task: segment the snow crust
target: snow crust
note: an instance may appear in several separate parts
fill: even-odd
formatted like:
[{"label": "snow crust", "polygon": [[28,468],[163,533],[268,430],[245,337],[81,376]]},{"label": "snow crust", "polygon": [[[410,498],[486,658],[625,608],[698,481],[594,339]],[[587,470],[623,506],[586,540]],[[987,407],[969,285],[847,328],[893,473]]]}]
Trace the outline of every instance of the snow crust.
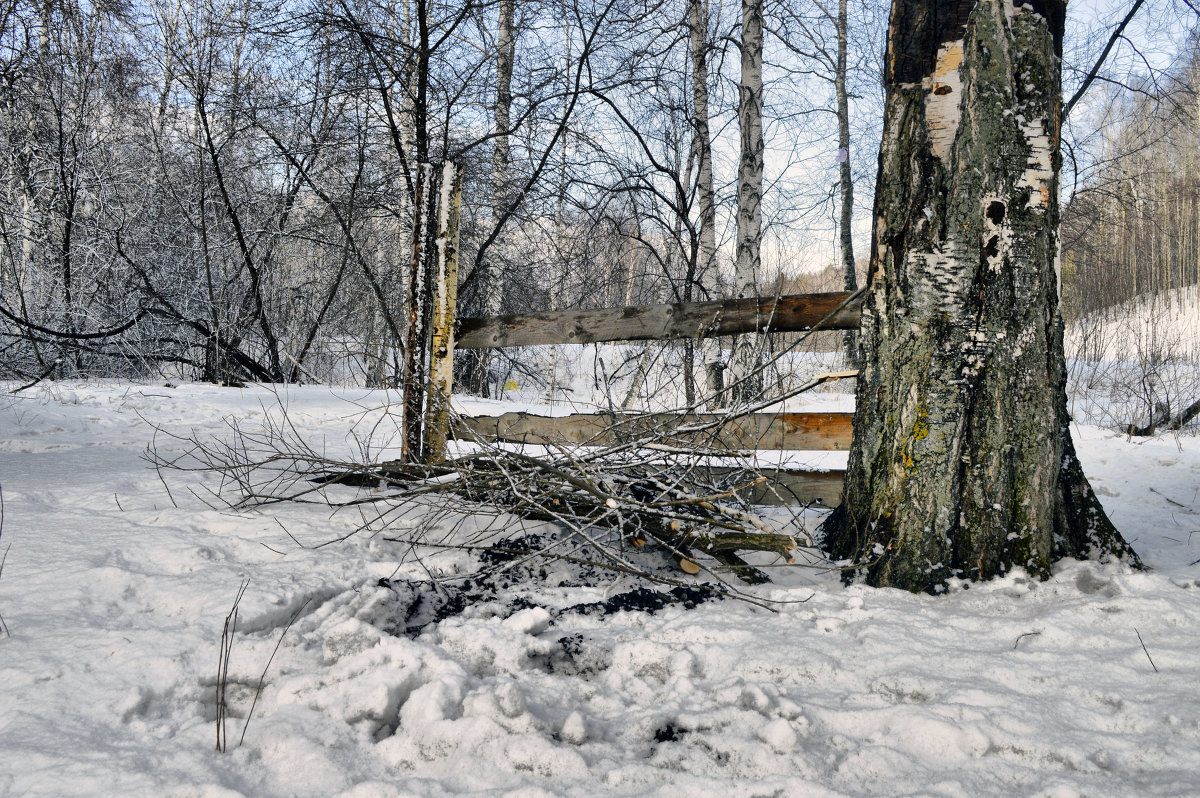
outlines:
[{"label": "snow crust", "polygon": [[[380,534],[313,549],[353,528],[360,518],[307,506],[242,513],[208,508],[201,499],[218,479],[203,472],[160,476],[141,458],[156,425],[178,434],[224,435],[229,415],[250,427],[285,406],[297,430],[332,453],[386,452],[384,393],[305,387],[276,394],[263,389],[58,382],[0,399],[0,478],[5,508],[0,552],[11,546],[0,580],[0,612],[12,635],[0,638],[0,795],[9,796],[510,796],[1193,796],[1200,781],[1200,439],[1188,437],[1133,442],[1091,426],[1075,430],[1084,466],[1114,519],[1153,570],[1071,561],[1042,583],[1019,574],[936,597],[842,585],[835,574],[809,569],[773,569],[777,584],[753,591],[777,612],[733,601],[600,616],[546,610],[605,598],[607,588],[537,584],[512,588],[543,603],[514,612],[480,606],[427,627],[415,639],[398,632],[411,584],[468,567],[460,551],[416,563]],[[230,660],[228,753],[215,753],[214,696],[222,624],[239,586],[249,579]],[[265,668],[264,687],[241,746],[236,743]],[[160,451],[182,446],[159,432]]]}]

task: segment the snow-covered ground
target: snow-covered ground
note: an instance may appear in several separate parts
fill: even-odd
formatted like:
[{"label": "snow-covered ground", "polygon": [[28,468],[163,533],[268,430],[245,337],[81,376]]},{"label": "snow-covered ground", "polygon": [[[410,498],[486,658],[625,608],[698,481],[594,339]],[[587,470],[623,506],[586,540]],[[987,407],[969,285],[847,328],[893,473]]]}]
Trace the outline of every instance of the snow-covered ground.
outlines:
[{"label": "snow-covered ground", "polygon": [[[583,607],[631,589],[630,581],[587,587],[553,564],[540,582],[514,582],[508,593],[406,635],[430,576],[473,568],[470,554],[456,551],[415,561],[404,545],[365,532],[317,549],[354,528],[361,518],[312,505],[248,512],[214,509],[202,500],[218,480],[214,474],[154,471],[142,457],[156,427],[183,436],[222,434],[227,416],[252,430],[281,397],[263,389],[58,382],[0,399],[0,486],[4,492],[0,613],[11,634],[0,633],[0,795],[9,796],[589,796],[1200,796],[1200,439],[1193,435],[1133,441],[1091,426],[1075,429],[1084,464],[1107,508],[1152,570],[1068,561],[1045,583],[1018,574],[937,597],[842,585],[836,575],[815,569],[775,570],[777,585],[749,590],[774,610],[732,600],[605,614]],[[386,445],[385,424],[372,411],[385,397],[365,390],[293,387],[282,398],[297,431],[336,455]],[[245,579],[228,672],[228,752],[214,751],[217,674],[223,623]],[[163,452],[180,445],[159,432]],[[264,686],[240,741],[261,678]]]},{"label": "snow-covered ground", "polygon": [[1150,421],[1152,409],[1156,416],[1165,412],[1174,417],[1200,398],[1200,285],[1137,298],[1066,325],[1065,347],[1069,360],[1071,383],[1071,411],[1078,421],[1124,430],[1130,423],[1143,427]]}]

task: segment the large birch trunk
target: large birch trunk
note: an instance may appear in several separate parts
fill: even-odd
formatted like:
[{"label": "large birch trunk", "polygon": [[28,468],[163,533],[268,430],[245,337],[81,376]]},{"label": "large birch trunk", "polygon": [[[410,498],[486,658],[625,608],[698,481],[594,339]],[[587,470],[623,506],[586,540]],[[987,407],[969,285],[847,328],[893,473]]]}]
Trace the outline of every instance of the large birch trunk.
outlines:
[{"label": "large birch trunk", "polygon": [[861,329],[863,356],[844,502],[826,524],[825,544],[833,557],[853,559],[873,584],[937,592],[950,578],[987,579],[1019,566],[1045,578],[1054,560],[1063,556],[1116,555],[1138,559],[1108,520],[1083,475],[1070,438],[1057,273],[1061,46],[1066,0],[1044,0],[1015,7],[1010,0],[894,0],[889,34],[884,135],[880,155],[870,276]]},{"label": "large birch trunk", "polygon": [[[742,0],[741,73],[739,91],[739,124],[741,143],[737,188],[735,290],[738,300],[756,296],[761,262],[761,203],[764,166],[762,58],[763,54],[763,0]],[[756,401],[762,394],[761,360],[757,335],[744,335],[735,339],[730,364],[732,399],[736,402]]]}]

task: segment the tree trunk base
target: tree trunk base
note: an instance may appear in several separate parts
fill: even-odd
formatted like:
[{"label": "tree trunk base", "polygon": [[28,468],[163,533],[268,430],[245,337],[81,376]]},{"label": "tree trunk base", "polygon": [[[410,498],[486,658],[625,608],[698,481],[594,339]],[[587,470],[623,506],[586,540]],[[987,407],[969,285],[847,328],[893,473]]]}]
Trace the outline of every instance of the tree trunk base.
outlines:
[{"label": "tree trunk base", "polygon": [[[963,562],[943,563],[915,574],[910,567],[910,559],[897,557],[894,549],[885,542],[887,535],[880,522],[864,526],[856,522],[852,508],[844,503],[832,512],[821,527],[821,546],[831,560],[852,562],[843,577],[846,584],[861,578],[868,585],[894,587],[935,594],[944,592],[948,579],[964,576],[973,563]],[[1054,525],[1051,563],[1068,558],[1106,562],[1120,559],[1136,570],[1145,570],[1142,560],[1112,523],[1084,474],[1068,430],[1064,427],[1062,468],[1059,474],[1053,518]],[[1032,573],[1044,579],[1050,576],[1050,570],[1031,568]]]}]

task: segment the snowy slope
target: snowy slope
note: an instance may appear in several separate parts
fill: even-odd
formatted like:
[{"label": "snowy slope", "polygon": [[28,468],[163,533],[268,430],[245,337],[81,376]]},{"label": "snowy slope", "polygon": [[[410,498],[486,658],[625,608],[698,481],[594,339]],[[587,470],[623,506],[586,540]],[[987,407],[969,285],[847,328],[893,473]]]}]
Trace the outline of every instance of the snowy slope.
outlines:
[{"label": "snowy slope", "polygon": [[[141,457],[157,426],[177,434],[220,434],[227,416],[252,429],[281,398],[261,388],[59,383],[0,400],[0,479],[5,507],[0,551],[11,546],[0,580],[0,612],[12,633],[0,643],[0,796],[177,796],[778,796],[871,795],[1188,796],[1200,792],[1200,440],[1194,436],[1133,442],[1092,427],[1075,431],[1087,470],[1115,520],[1154,570],[1070,562],[1043,584],[1017,575],[938,598],[840,584],[835,575],[816,570],[775,571],[779,583],[754,594],[778,603],[774,612],[731,600],[604,615],[562,609],[611,597],[631,585],[581,586],[552,566],[541,584],[515,584],[501,600],[427,626],[413,639],[403,633],[426,569],[445,574],[471,567],[461,551],[413,562],[402,545],[363,534],[317,549],[356,527],[358,517],[305,505],[242,513],[209,508],[202,499],[218,482],[213,474],[167,472],[165,484]],[[292,388],[282,398],[298,431],[329,451],[349,455],[389,444],[379,393]],[[248,580],[230,663],[228,753],[215,753],[215,686],[222,624],[242,581]],[[265,667],[265,684],[241,746],[237,741]],[[159,433],[161,451],[179,446]]]},{"label": "snowy slope", "polygon": [[[1200,285],[1137,298],[1069,324],[1065,332],[1065,347],[1070,363],[1071,411],[1077,420],[1124,431],[1128,425],[1147,426],[1153,410],[1156,416],[1166,409],[1175,416],[1200,398]],[[1189,429],[1196,430],[1200,423],[1193,421]]]},{"label": "snowy slope", "polygon": [[1200,361],[1200,286],[1194,285],[1157,294],[1139,296],[1127,302],[1069,324],[1065,332],[1065,348],[1072,355],[1081,353],[1093,360],[1116,361],[1157,358],[1172,358],[1194,363]]}]

